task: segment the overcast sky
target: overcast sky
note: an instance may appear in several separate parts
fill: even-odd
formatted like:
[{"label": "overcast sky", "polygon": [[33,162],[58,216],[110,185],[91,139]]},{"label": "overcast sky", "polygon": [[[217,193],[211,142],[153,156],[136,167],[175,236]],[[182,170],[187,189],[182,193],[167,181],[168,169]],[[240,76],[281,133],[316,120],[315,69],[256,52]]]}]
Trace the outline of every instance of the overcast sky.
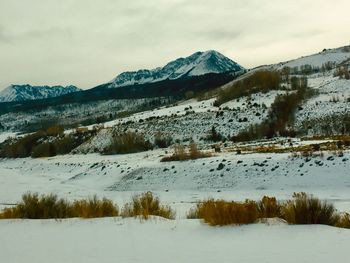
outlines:
[{"label": "overcast sky", "polygon": [[122,71],[161,66],[169,61],[181,56],[187,56],[196,51],[214,49],[222,53],[247,68],[265,64],[278,62],[317,52],[325,48],[337,47],[350,44],[350,30],[349,21],[350,0],[204,0],[44,0],[0,0],[0,90],[12,83],[20,84],[25,83],[36,85],[72,84],[82,88],[88,88],[109,81]]}]

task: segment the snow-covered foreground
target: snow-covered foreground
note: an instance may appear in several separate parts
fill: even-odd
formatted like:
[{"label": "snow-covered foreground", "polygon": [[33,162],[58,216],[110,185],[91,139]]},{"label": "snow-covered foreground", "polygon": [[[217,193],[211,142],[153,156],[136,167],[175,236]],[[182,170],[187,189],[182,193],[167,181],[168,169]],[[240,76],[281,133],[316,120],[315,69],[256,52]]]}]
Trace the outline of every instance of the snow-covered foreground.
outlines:
[{"label": "snow-covered foreground", "polygon": [[39,220],[6,220],[0,221],[0,261],[8,263],[62,263],[79,262],[90,263],[129,262],[154,263],[189,262],[193,263],[216,262],[224,263],[233,262],[245,262],[292,263],[296,262],[313,263],[346,262],[348,255],[348,245],[350,241],[350,230],[323,226],[292,226],[281,224],[272,225],[258,224],[244,226],[212,227],[202,224],[197,220],[179,220],[169,221],[156,218],[147,222],[141,222],[137,219],[107,218],[109,219],[84,220],[74,219],[59,221],[49,220],[45,221]]},{"label": "snow-covered foreground", "polygon": [[257,224],[245,226],[211,227],[196,220],[186,219],[186,213],[199,201],[210,197],[230,200],[259,199],[265,195],[275,196],[279,199],[290,199],[293,193],[303,191],[333,203],[341,211],[350,212],[350,152],[346,151],[340,156],[333,152],[325,153],[323,157],[303,158],[296,158],[289,154],[238,154],[231,152],[217,153],[214,157],[190,161],[164,163],[159,160],[165,155],[165,150],[156,150],[147,152],[127,155],[102,156],[95,154],[58,156],[50,158],[0,159],[0,208],[7,207],[17,203],[25,192],[53,193],[70,200],[94,196],[111,198],[120,208],[136,194],[152,190],[159,197],[162,203],[170,205],[176,212],[176,219],[172,221],[158,218],[146,222],[139,219],[108,218],[89,220],[78,219],[56,220],[0,220],[0,262],[17,263],[105,262],[140,262],[144,263],[173,262],[254,262],[285,263],[292,262],[307,262],[311,263],[346,262],[347,248],[350,241],[350,230],[324,226],[291,226],[278,222],[271,225]]}]

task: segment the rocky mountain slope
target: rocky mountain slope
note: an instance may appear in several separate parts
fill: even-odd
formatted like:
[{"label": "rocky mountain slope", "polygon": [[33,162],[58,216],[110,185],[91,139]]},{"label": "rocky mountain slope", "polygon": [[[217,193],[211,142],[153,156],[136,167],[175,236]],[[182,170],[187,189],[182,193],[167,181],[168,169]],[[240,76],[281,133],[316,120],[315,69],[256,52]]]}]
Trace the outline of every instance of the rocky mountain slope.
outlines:
[{"label": "rocky mountain slope", "polygon": [[188,76],[199,76],[211,73],[241,72],[245,69],[235,62],[216,51],[211,50],[204,52],[197,52],[185,58],[179,58],[169,63],[163,67],[159,67],[151,70],[145,69],[129,72],[122,73],[110,82],[110,87],[119,87],[138,84],[151,83],[169,79],[177,79]]},{"label": "rocky mountain slope", "polygon": [[20,102],[30,100],[34,100],[43,99],[61,96],[70,93],[80,91],[77,87],[71,85],[69,86],[33,86],[26,84],[24,85],[11,85],[0,92],[0,102]]}]

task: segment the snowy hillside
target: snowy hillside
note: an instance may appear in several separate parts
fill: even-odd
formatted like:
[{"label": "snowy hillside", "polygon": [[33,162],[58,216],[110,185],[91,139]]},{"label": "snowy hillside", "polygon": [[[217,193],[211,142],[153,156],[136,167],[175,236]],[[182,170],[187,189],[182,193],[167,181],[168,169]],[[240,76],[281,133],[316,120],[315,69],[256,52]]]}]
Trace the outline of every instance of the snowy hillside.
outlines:
[{"label": "snowy hillside", "polygon": [[193,203],[209,197],[242,200],[246,198],[259,199],[265,195],[275,196],[283,200],[291,197],[294,192],[304,191],[322,198],[332,201],[342,211],[350,211],[349,195],[350,177],[348,171],[350,163],[350,152],[346,151],[340,156],[331,152],[324,155],[307,158],[299,157],[294,157],[289,153],[275,154],[237,154],[231,151],[216,153],[213,157],[182,162],[159,162],[167,150],[158,149],[149,152],[108,156],[94,154],[82,155],[71,155],[34,159],[30,158],[18,159],[4,159],[0,164],[0,203],[10,204],[18,201],[23,193],[28,191],[44,193],[54,193],[71,200],[95,195],[105,196],[122,205],[135,193],[146,191],[156,192],[163,200],[177,209],[177,216],[183,218]]},{"label": "snowy hillside", "polygon": [[[138,218],[124,218],[120,217],[93,219],[32,220],[20,219],[0,220],[0,259],[7,262],[28,262],[28,258],[38,262],[110,262],[112,258],[124,262],[232,262],[233,258],[241,262],[305,262],[314,263],[343,262],[350,237],[350,230],[323,225],[289,225],[281,218],[264,218],[244,226],[209,227],[200,220],[187,218],[188,212],[202,201],[211,198],[230,201],[259,200],[264,196],[273,196],[282,201],[289,200],[294,193],[305,192],[333,205],[337,212],[350,212],[350,104],[349,49],[344,47],[283,63],[254,69],[230,82],[180,99],[171,96],[121,99],[109,98],[102,100],[56,105],[37,110],[10,111],[0,115],[0,152],[4,154],[0,160],[0,209],[17,205],[24,193],[53,194],[70,201],[91,197],[108,198],[122,209],[135,195],[150,191],[177,213],[173,221],[153,216],[148,222]],[[120,74],[110,85],[115,87],[209,73],[242,70],[240,66],[216,52],[210,51],[174,61],[162,68]],[[279,133],[236,141],[237,133],[261,132],[267,122],[273,128],[274,119],[281,120],[277,113],[289,108],[286,121],[279,124],[296,133]],[[284,75],[283,67],[301,67],[307,64],[313,69],[307,73],[297,70]],[[258,89],[263,81],[276,76],[279,85],[268,84],[266,89]],[[219,96],[226,96],[222,103],[217,103]],[[122,88],[105,90],[121,93]],[[65,130],[60,130],[55,124],[63,125]]]},{"label": "snowy hillside", "polygon": [[70,93],[81,90],[74,86],[33,86],[26,84],[24,85],[11,85],[0,92],[0,102],[5,102],[22,101],[42,99],[61,96]]},{"label": "snowy hillside", "polygon": [[329,63],[333,63],[337,65],[345,61],[349,61],[350,59],[350,46],[344,46],[346,47],[342,47],[333,49],[326,49],[319,53],[308,56],[303,57],[293,60],[281,63],[277,65],[279,68],[286,67],[290,67],[290,68],[303,66],[304,65],[310,65],[314,67],[318,67],[321,68],[324,64]]},{"label": "snowy hillside", "polygon": [[124,72],[111,81],[111,87],[118,87],[130,85],[149,83],[155,82],[167,79],[176,79],[187,76],[198,76],[210,73],[240,72],[245,69],[235,62],[216,51],[210,50],[212,51],[201,52],[197,52],[186,58],[180,58],[173,61],[162,67],[150,70],[145,69],[131,72]]}]

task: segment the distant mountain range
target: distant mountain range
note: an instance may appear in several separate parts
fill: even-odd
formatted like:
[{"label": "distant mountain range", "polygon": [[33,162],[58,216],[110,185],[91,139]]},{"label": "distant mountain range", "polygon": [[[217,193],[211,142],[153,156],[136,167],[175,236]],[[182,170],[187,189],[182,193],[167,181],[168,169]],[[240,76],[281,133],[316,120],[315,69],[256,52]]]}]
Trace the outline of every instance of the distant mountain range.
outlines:
[{"label": "distant mountain range", "polygon": [[111,88],[156,82],[166,80],[173,80],[183,78],[185,77],[200,76],[211,73],[241,72],[245,69],[235,62],[216,51],[212,50],[204,52],[197,52],[185,58],[179,58],[170,62],[163,67],[159,67],[151,70],[145,69],[122,73],[112,80],[109,87]]},{"label": "distant mountain range", "polygon": [[27,84],[23,85],[11,85],[0,92],[0,102],[19,102],[31,100],[45,99],[50,98],[61,96],[70,93],[80,91],[80,89],[74,86],[33,86]]},{"label": "distant mountain range", "polygon": [[[12,85],[0,92],[0,102],[20,102],[47,99],[63,96],[62,100],[67,101],[81,102],[81,97],[88,100],[97,99],[105,99],[137,97],[150,97],[158,95],[181,95],[185,89],[196,90],[211,88],[229,81],[234,77],[243,73],[245,69],[235,62],[216,51],[211,50],[204,52],[197,52],[185,58],[179,58],[170,62],[163,67],[159,67],[151,70],[144,69],[131,72],[125,72],[120,74],[111,81],[89,90],[83,91],[74,86],[44,86],[18,85]],[[79,91],[82,93],[70,99],[63,95]],[[111,88],[119,88],[115,91],[105,91]],[[181,89],[176,87],[181,83]]]}]

